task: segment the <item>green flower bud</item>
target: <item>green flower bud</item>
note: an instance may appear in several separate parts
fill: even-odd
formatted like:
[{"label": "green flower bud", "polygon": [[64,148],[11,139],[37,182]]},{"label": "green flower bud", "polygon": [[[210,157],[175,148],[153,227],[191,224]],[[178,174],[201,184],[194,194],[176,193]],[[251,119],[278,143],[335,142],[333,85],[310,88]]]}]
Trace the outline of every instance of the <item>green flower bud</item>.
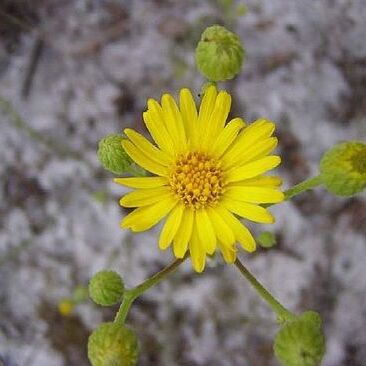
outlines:
[{"label": "green flower bud", "polygon": [[132,162],[131,160],[124,150],[121,143],[122,141],[122,136],[115,134],[111,134],[104,137],[99,143],[97,155],[101,163],[105,169],[115,174],[121,174],[126,171]]},{"label": "green flower bud", "polygon": [[340,143],[334,146],[323,155],[320,164],[321,179],[328,190],[335,195],[344,196],[350,196],[362,191],[366,186],[366,146],[364,143],[357,141],[347,141],[349,142]]},{"label": "green flower bud", "polygon": [[138,343],[137,338],[133,331],[126,327],[110,322],[108,323],[103,323],[90,335],[88,342],[88,356],[90,361],[93,366],[133,366],[137,364],[138,356]]},{"label": "green flower bud", "polygon": [[260,234],[257,238],[257,243],[258,241],[259,245],[265,248],[270,248],[276,245],[276,238],[274,234],[270,232],[266,231],[265,231],[261,233]]},{"label": "green flower bud", "polygon": [[274,351],[276,356],[283,366],[315,366],[319,365],[325,352],[325,338],[321,328],[321,319],[318,313],[311,311],[307,311],[293,320],[285,323],[281,328],[277,334],[274,343]]},{"label": "green flower bud", "polygon": [[231,79],[240,72],[244,57],[244,50],[241,41],[237,35],[218,25],[210,26],[203,32],[200,40],[197,46],[195,55],[197,67],[203,75],[211,81],[218,81]]},{"label": "green flower bud", "polygon": [[89,295],[94,302],[99,305],[106,306],[111,306],[115,304],[120,301],[123,296],[124,292],[124,284],[122,279],[116,272],[112,271],[103,270],[95,274],[90,281],[89,286]]}]

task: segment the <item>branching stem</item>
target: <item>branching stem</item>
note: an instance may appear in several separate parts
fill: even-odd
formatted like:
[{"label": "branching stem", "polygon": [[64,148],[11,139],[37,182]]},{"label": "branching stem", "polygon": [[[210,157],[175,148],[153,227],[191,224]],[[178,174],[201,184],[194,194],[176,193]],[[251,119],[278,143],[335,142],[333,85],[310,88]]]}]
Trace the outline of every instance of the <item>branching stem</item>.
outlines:
[{"label": "branching stem", "polygon": [[137,286],[131,289],[125,291],[124,297],[121,305],[116,315],[114,322],[118,324],[123,325],[125,321],[129,311],[130,307],[134,300],[144,293],[146,291],[152,287],[156,285],[168,275],[175,271],[179,265],[185,261],[188,256],[187,254],[184,258],[174,260],[173,262],[162,270],[146,280]]}]

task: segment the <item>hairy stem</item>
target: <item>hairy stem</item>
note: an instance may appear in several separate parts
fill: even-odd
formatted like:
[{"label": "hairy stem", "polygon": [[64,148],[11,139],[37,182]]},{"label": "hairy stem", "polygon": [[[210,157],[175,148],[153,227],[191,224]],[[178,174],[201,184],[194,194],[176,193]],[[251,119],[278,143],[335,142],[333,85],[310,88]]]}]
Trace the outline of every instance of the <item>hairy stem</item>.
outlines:
[{"label": "hairy stem", "polygon": [[276,314],[279,321],[281,322],[295,318],[295,315],[288,310],[276,299],[272,295],[269,291],[265,289],[263,285],[256,279],[244,265],[241,261],[237,258],[234,263],[244,277],[249,281],[252,286],[258,293],[267,303],[272,309]]},{"label": "hairy stem", "polygon": [[306,180],[290,188],[284,192],[285,196],[285,199],[288,200],[297,195],[303,192],[314,188],[322,184],[322,181],[320,175],[313,177]]},{"label": "hairy stem", "polygon": [[188,256],[187,254],[184,258],[174,260],[173,262],[162,270],[146,280],[137,286],[129,290],[125,291],[124,298],[120,307],[116,315],[114,322],[121,325],[125,322],[127,316],[131,305],[136,298],[137,298],[150,288],[156,285],[168,275],[176,270],[179,265],[185,261]]}]

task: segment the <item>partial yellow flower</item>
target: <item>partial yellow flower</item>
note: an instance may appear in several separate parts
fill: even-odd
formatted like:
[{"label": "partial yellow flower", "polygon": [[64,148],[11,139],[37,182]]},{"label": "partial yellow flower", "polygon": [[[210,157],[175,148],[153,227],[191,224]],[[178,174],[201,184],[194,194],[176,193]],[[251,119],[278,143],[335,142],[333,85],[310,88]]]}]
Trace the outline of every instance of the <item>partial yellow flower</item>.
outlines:
[{"label": "partial yellow flower", "polygon": [[71,315],[75,307],[75,304],[69,299],[65,299],[67,298],[63,299],[58,303],[58,308],[59,312],[62,316],[66,317]]},{"label": "partial yellow flower", "polygon": [[123,140],[122,145],[129,156],[139,165],[154,175],[146,177],[116,178],[117,183],[135,189],[120,199],[122,207],[137,207],[121,221],[121,227],[137,232],[148,230],[166,217],[159,239],[159,246],[163,251],[172,245],[174,254],[177,258],[181,258],[189,251],[194,269],[198,272],[203,271],[207,254],[212,254],[219,248],[226,262],[233,263],[236,258],[236,241],[248,252],[253,252],[256,247],[255,240],[247,228],[239,219],[243,218],[260,223],[273,223],[274,219],[270,212],[260,204],[277,203],[283,200],[284,196],[280,190],[281,178],[262,175],[280,164],[280,156],[268,155],[277,146],[277,138],[271,136],[275,128],[274,123],[264,119],[260,119],[247,126],[241,118],[235,118],[226,123],[231,105],[231,96],[225,91],[219,91],[212,85],[205,92],[198,113],[191,92],[187,89],[181,89],[179,107],[170,94],[163,94],[160,104],[149,98],[147,111],[143,115],[144,122],[155,143],[153,144],[140,134],[130,128],[124,131],[128,139]]}]

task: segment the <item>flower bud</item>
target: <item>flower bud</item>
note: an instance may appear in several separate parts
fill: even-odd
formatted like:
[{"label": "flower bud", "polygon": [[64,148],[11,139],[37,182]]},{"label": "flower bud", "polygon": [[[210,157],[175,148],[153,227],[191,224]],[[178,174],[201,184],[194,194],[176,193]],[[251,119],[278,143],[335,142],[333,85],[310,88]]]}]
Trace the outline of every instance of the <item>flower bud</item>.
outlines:
[{"label": "flower bud", "polygon": [[276,245],[277,244],[275,235],[273,233],[266,231],[265,231],[261,233],[260,234],[257,238],[257,241],[261,247],[266,248],[270,248]]},{"label": "flower bud", "polygon": [[320,168],[321,178],[326,188],[333,194],[341,196],[350,196],[360,192],[366,187],[366,146],[364,143],[357,141],[347,141],[349,142],[340,143],[334,146],[323,155],[320,164]]},{"label": "flower bud", "polygon": [[137,364],[138,354],[138,343],[137,338],[133,331],[126,327],[110,322],[108,323],[103,323],[90,335],[88,342],[88,356],[92,366],[133,366]]},{"label": "flower bud", "polygon": [[197,67],[203,75],[211,81],[218,81],[231,79],[240,72],[244,57],[244,50],[241,41],[237,35],[218,25],[214,25],[209,27],[203,32],[200,40],[197,46],[195,55]]},{"label": "flower bud", "polygon": [[124,292],[124,284],[122,279],[116,272],[112,271],[103,270],[95,274],[90,281],[89,286],[89,295],[94,302],[99,305],[106,306],[111,306],[115,304],[120,301],[123,296]]},{"label": "flower bud", "polygon": [[325,338],[321,328],[321,319],[318,313],[312,311],[308,311],[297,317],[293,320],[285,323],[276,335],[274,343],[274,351],[276,356],[283,366],[315,366],[319,365],[323,357],[325,350]]},{"label": "flower bud", "polygon": [[121,174],[126,171],[131,164],[131,160],[124,150],[121,143],[122,141],[122,136],[115,134],[111,134],[104,137],[99,143],[97,155],[101,163],[105,169],[115,174]]}]

